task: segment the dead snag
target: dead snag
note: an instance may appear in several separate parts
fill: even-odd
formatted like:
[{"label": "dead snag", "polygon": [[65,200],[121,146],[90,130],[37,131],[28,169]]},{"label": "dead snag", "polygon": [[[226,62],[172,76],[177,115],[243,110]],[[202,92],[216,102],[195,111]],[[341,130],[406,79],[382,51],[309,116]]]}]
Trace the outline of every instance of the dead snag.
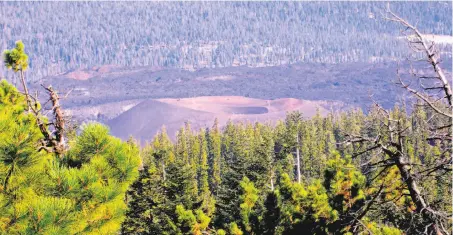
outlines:
[{"label": "dead snag", "polygon": [[[59,156],[60,156],[64,153],[66,149],[65,138],[65,122],[64,113],[60,105],[60,98],[55,90],[50,86],[46,87],[42,85],[46,91],[49,97],[47,101],[43,106],[50,102],[51,108],[45,114],[39,104],[37,97],[29,96],[29,110],[35,115],[37,122],[38,127],[44,138],[43,139],[40,148],[48,152],[52,152]],[[49,112],[52,112],[52,116],[53,117],[49,118],[50,122],[46,121]],[[53,125],[53,128],[48,128]]]},{"label": "dead snag", "polygon": [[48,93],[52,106],[51,110],[53,110],[53,116],[54,136],[52,141],[54,150],[54,152],[60,155],[64,152],[65,148],[65,140],[64,136],[65,128],[65,123],[64,114],[61,108],[59,100],[60,99],[57,93],[52,87],[53,86],[48,86],[50,87],[45,88]]}]

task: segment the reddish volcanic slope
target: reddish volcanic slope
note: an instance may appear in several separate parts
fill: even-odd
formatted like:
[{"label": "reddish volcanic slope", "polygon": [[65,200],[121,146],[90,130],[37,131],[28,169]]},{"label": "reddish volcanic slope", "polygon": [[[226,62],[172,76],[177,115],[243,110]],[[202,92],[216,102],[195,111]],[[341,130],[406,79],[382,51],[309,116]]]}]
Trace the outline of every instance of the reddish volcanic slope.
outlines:
[{"label": "reddish volcanic slope", "polygon": [[237,96],[208,96],[206,97],[185,98],[177,99],[163,99],[147,100],[142,102],[108,122],[112,132],[114,135],[124,139],[133,136],[143,142],[151,140],[161,127],[165,126],[169,135],[173,138],[178,130],[186,121],[190,122],[193,129],[205,128],[212,126],[214,119],[218,118],[220,126],[223,126],[229,120],[236,122],[240,121],[245,122],[274,122],[285,117],[286,113],[292,111],[299,111],[308,117],[313,116],[318,108],[321,114],[326,114],[331,107],[339,106],[340,103],[320,101],[311,101],[288,98],[273,100],[266,100],[249,98]]}]

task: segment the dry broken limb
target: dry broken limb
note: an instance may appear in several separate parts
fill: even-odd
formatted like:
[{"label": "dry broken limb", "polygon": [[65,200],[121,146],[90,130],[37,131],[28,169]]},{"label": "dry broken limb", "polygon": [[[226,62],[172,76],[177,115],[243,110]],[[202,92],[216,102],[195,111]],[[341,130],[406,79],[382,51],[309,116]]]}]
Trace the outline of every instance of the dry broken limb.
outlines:
[{"label": "dry broken limb", "polygon": [[[416,206],[416,212],[422,215],[425,220],[429,222],[425,230],[426,233],[431,234],[445,234],[449,233],[443,229],[445,224],[449,219],[446,212],[433,209],[433,203],[428,202],[423,192],[423,188],[418,185],[432,177],[443,175],[446,172],[451,172],[451,168],[447,166],[451,165],[451,154],[445,159],[441,161],[436,160],[434,168],[427,163],[417,164],[412,163],[406,151],[409,146],[405,146],[406,135],[404,133],[407,128],[403,128],[401,124],[402,120],[392,120],[389,115],[387,118],[388,124],[387,135],[388,133],[389,140],[384,143],[380,144],[382,149],[390,159],[393,159],[394,163],[398,168],[404,183],[409,191],[409,194],[413,202]],[[444,153],[452,153],[451,149],[447,147]],[[436,174],[432,175],[426,174],[422,174],[428,171],[430,173],[435,172]],[[422,170],[417,170],[415,166],[419,166]],[[380,106],[379,109],[383,110]]]},{"label": "dry broken limb", "polygon": [[[65,150],[65,140],[64,136],[65,128],[65,119],[59,102],[60,98],[55,90],[51,86],[47,87],[43,86],[49,97],[47,102],[42,106],[40,105],[37,92],[34,98],[29,92],[25,78],[24,72],[28,67],[28,56],[24,50],[24,44],[19,40],[14,48],[10,50],[5,50],[3,60],[7,69],[12,69],[16,74],[18,71],[21,80],[24,92],[22,93],[25,97],[27,105],[28,112],[32,113],[36,118],[36,122],[40,131],[44,137],[40,150],[44,149],[49,152],[53,152],[58,155],[61,155]],[[51,110],[53,113],[52,117],[50,118],[51,122],[47,122],[48,118],[47,113],[43,114],[42,109],[49,101],[52,105]],[[48,128],[53,125],[52,129]]]},{"label": "dry broken limb", "polygon": [[[37,125],[44,138],[43,139],[39,150],[43,149],[48,152],[52,152],[60,156],[64,153],[66,149],[64,136],[65,134],[65,126],[66,120],[64,116],[64,113],[60,105],[60,98],[55,90],[51,86],[47,87],[41,85],[46,91],[49,97],[47,101],[42,105],[39,104],[38,93],[34,96],[30,95],[26,86],[26,82],[23,82],[23,87],[25,92],[21,93],[25,96],[27,101],[28,111],[32,113],[36,118]],[[47,121],[48,117],[48,112],[43,113],[42,107],[49,103],[53,104],[52,105],[50,111],[52,111],[51,123]],[[49,130],[49,126],[53,126],[53,131]]]},{"label": "dry broken limb", "polygon": [[[47,103],[51,103],[51,107],[49,111],[53,112],[52,113],[52,117],[50,118],[50,122],[47,121],[48,117],[48,112],[44,113],[42,108],[39,104],[38,95],[32,96],[25,92],[29,111],[36,117],[38,127],[44,138],[39,149],[42,149],[48,152],[52,152],[59,156],[60,156],[64,153],[66,149],[65,138],[64,139],[65,131],[65,125],[66,121],[64,115],[64,113],[60,105],[60,98],[55,90],[50,86],[46,87],[41,85],[46,91],[48,95],[48,99],[43,105],[44,107]],[[52,129],[48,128],[53,125]],[[24,86],[24,90],[28,90]]]},{"label": "dry broken limb", "polygon": [[[431,165],[423,162],[415,167],[407,153],[407,139],[410,133],[404,123],[404,118],[399,117],[381,107],[379,104],[375,103],[372,115],[376,115],[378,122],[378,132],[374,136],[355,134],[346,134],[346,141],[339,144],[353,144],[362,143],[366,146],[365,150],[359,151],[354,155],[355,157],[380,151],[385,158],[366,162],[376,171],[383,170],[379,172],[378,176],[389,167],[396,166],[399,172],[404,187],[409,193],[408,195],[415,206],[415,213],[421,216],[423,220],[423,231],[417,231],[426,234],[450,234],[447,230],[451,221],[446,212],[434,207],[434,203],[429,202],[424,194],[423,189],[420,185],[434,175],[443,175],[451,172],[451,144],[452,134],[451,130],[452,114],[452,96],[451,85],[439,63],[440,57],[434,42],[430,43],[418,29],[391,11],[388,7],[384,18],[400,24],[405,27],[403,31],[411,49],[417,52],[423,52],[432,69],[433,75],[418,76],[412,69],[410,74],[418,80],[419,87],[410,86],[413,84],[404,82],[399,71],[397,71],[398,84],[419,100],[432,115],[425,124],[429,127],[430,136],[424,141],[443,141],[444,145],[443,159],[436,159],[435,163]],[[424,84],[424,80],[428,80],[429,87]],[[371,200],[367,207],[371,206],[375,201]]]},{"label": "dry broken limb", "polygon": [[[432,79],[436,82],[432,86],[426,87],[422,85],[422,89],[425,94],[412,88],[408,85],[404,83],[399,75],[397,76],[402,87],[406,89],[424,102],[440,114],[452,118],[452,100],[453,96],[450,82],[440,64],[440,52],[436,49],[436,45],[434,41],[430,42],[427,40],[426,35],[422,34],[417,28],[391,11],[390,7],[387,5],[386,13],[383,18],[393,22],[397,22],[405,28],[402,32],[410,46],[411,49],[415,52],[421,52],[425,54],[426,58],[425,58],[433,70],[434,74],[430,76],[423,75],[419,76],[414,72],[411,74],[421,80],[428,79]],[[428,92],[431,90],[443,90],[442,95],[437,99],[445,102],[432,102],[437,98],[432,94]],[[421,85],[422,81],[420,81]]]},{"label": "dry broken limb", "polygon": [[[381,125],[381,133],[378,133],[376,137],[372,137],[355,135],[346,135],[347,141],[344,143],[368,143],[370,147],[367,148],[370,152],[378,149],[384,153],[389,158],[373,162],[374,161],[370,161],[368,166],[378,169],[382,169],[372,181],[376,180],[382,173],[386,171],[388,167],[395,166],[398,168],[402,180],[405,187],[409,192],[409,196],[416,207],[416,212],[420,214],[429,225],[428,228],[429,233],[440,234],[446,234],[441,229],[444,225],[446,218],[443,212],[434,210],[425,199],[420,190],[419,182],[425,179],[424,175],[416,172],[408,159],[405,148],[408,148],[405,145],[406,134],[407,128],[402,125],[402,120],[397,119],[391,115],[388,111],[376,104],[376,108],[380,111],[381,117],[384,121]],[[382,139],[381,135],[386,137]],[[374,204],[374,201],[369,202]],[[371,206],[370,203],[367,207]]]},{"label": "dry broken limb", "polygon": [[[453,116],[451,112],[451,105],[442,107],[438,104],[439,99],[434,101],[434,97],[430,96],[429,94],[425,94],[410,87],[410,85],[405,83],[401,77],[400,73],[398,68],[397,72],[398,84],[400,84],[402,88],[406,89],[408,91],[415,96],[420,99],[437,113],[441,115],[445,116],[449,118],[453,118]],[[444,87],[423,87],[422,89],[426,91],[436,89],[440,89],[438,88],[444,89]]]},{"label": "dry broken limb", "polygon": [[65,132],[65,121],[64,114],[60,105],[60,98],[55,90],[50,86],[44,88],[47,92],[52,105],[51,109],[53,112],[53,120],[52,124],[55,130],[51,134],[52,138],[47,140],[50,142],[54,152],[60,156],[65,150],[65,140],[64,136]]}]

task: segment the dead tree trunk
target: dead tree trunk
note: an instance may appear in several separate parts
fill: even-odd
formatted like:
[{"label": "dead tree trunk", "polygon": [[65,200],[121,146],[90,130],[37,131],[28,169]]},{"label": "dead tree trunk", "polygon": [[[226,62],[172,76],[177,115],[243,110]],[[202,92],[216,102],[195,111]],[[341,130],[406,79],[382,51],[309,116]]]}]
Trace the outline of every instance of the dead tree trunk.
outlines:
[{"label": "dead tree trunk", "polygon": [[431,224],[428,228],[437,235],[445,234],[440,230],[436,216],[436,212],[431,209],[426,202],[421,193],[419,189],[418,185],[412,172],[410,166],[403,155],[401,154],[400,150],[402,146],[398,144],[397,148],[399,151],[395,152],[390,151],[389,149],[384,147],[384,150],[395,163],[408,190],[412,201],[415,205],[417,213],[420,213],[425,220],[430,222]]},{"label": "dead tree trunk", "polygon": [[45,89],[48,91],[51,103],[52,103],[52,107],[54,119],[53,126],[54,124],[54,137],[52,141],[54,150],[57,155],[61,155],[64,152],[65,148],[65,140],[64,136],[65,126],[65,122],[64,115],[59,102],[59,96],[51,86]]},{"label": "dead tree trunk", "polygon": [[[66,150],[65,141],[64,134],[65,136],[65,122],[64,113],[61,108],[59,100],[60,98],[55,90],[51,86],[47,87],[42,86],[47,92],[49,96],[49,101],[52,105],[51,109],[53,116],[51,119],[52,121],[48,123],[45,119],[47,113],[43,114],[42,110],[39,106],[38,97],[27,96],[29,110],[35,115],[38,127],[43,136],[42,144],[40,148],[45,150],[48,152],[54,152],[57,156],[61,156]],[[53,130],[49,130],[49,126],[53,126]]]},{"label": "dead tree trunk", "polygon": [[[389,5],[387,5],[386,13],[384,19],[398,23],[404,27],[401,34],[405,35],[411,49],[416,52],[422,52],[426,57],[427,61],[433,69],[434,76],[419,75],[411,71],[412,76],[419,79],[422,88],[412,88],[404,82],[398,73],[399,84],[408,91],[423,102],[436,113],[446,117],[449,123],[447,126],[434,125],[430,130],[435,138],[438,130],[446,133],[442,136],[436,138],[440,140],[451,140],[452,133],[451,131],[451,122],[453,117],[452,110],[452,91],[449,79],[447,78],[440,65],[440,52],[436,50],[436,46],[434,41],[430,43],[425,36],[414,26],[407,21],[392,12]],[[409,192],[411,198],[416,207],[416,211],[421,214],[424,219],[431,223],[427,229],[427,233],[442,234],[448,234],[443,225],[442,220],[445,216],[441,213],[432,209],[422,195],[417,184],[417,180],[421,180],[415,172],[411,169],[411,165],[407,159],[404,152],[403,132],[399,122],[390,119],[390,115],[387,115],[389,128],[390,140],[388,144],[391,146],[396,147],[397,151],[392,151],[384,146],[383,150],[394,161]],[[427,79],[434,79],[435,84],[429,87],[424,86],[422,81]],[[446,132],[444,128],[449,128]],[[434,91],[442,91],[440,92],[432,92]],[[393,130],[391,127],[393,123]]]}]

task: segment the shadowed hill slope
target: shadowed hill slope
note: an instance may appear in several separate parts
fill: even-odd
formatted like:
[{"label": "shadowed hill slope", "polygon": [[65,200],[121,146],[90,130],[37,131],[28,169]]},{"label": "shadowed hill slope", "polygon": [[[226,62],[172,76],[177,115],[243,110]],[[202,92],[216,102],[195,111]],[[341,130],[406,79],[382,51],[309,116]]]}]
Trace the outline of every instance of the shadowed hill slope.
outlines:
[{"label": "shadowed hill slope", "polygon": [[321,114],[326,114],[331,107],[339,108],[343,105],[337,102],[315,101],[308,101],[289,98],[274,100],[269,100],[255,99],[237,96],[215,96],[211,97],[201,97],[177,99],[168,99],[146,100],[109,121],[107,123],[110,127],[113,135],[126,140],[131,135],[143,143],[150,140],[164,125],[170,137],[174,138],[177,131],[185,122],[189,121],[193,129],[207,128],[211,126],[215,118],[219,119],[219,124],[223,127],[230,119],[234,122],[243,121],[275,122],[276,120],[283,119],[286,113],[290,111],[300,111],[306,116],[314,116],[318,109]]},{"label": "shadowed hill slope", "polygon": [[111,129],[112,134],[123,139],[127,139],[130,135],[142,141],[151,140],[158,130],[164,125],[166,126],[169,133],[173,133],[176,132],[180,125],[192,117],[197,117],[199,120],[204,118],[207,122],[212,117],[209,113],[182,107],[154,100],[147,100],[140,103],[134,107],[115,118],[107,122]]}]

